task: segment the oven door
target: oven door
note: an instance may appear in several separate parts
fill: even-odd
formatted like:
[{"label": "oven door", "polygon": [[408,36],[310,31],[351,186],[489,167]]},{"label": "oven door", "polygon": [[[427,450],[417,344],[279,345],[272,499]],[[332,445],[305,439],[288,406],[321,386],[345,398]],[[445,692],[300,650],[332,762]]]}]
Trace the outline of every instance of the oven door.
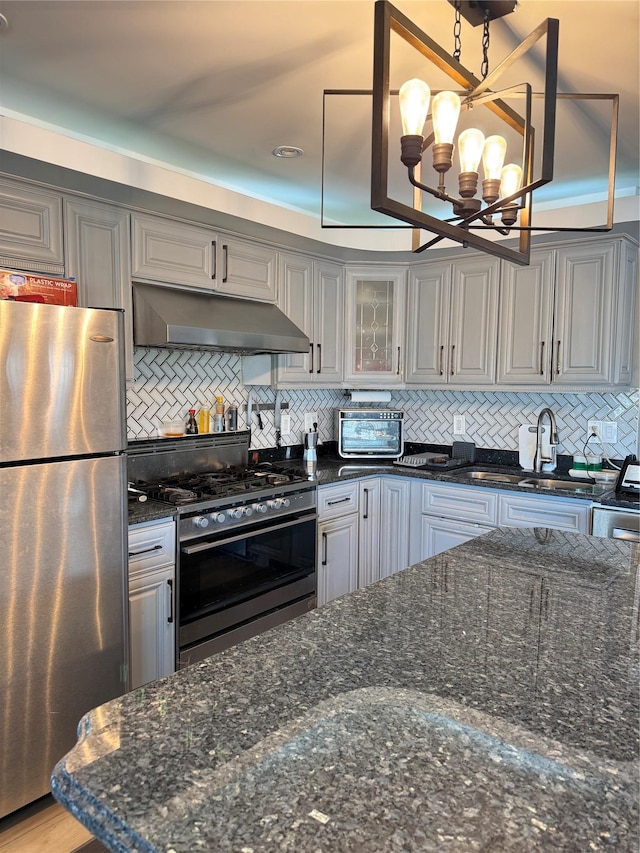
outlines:
[{"label": "oven door", "polygon": [[[236,532],[228,531],[181,543],[179,559],[179,643],[181,664],[192,663],[295,615],[316,606],[316,533],[317,515],[314,511],[252,525]],[[273,616],[287,608],[294,609],[280,613],[281,619]]]}]

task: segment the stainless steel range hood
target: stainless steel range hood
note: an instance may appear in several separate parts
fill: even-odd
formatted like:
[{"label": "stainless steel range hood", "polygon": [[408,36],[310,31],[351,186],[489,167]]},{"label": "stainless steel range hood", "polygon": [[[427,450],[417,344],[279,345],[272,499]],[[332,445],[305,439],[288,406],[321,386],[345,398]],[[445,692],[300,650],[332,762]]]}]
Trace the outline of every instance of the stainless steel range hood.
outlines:
[{"label": "stainless steel range hood", "polygon": [[248,354],[309,352],[310,341],[298,327],[275,305],[214,294],[197,293],[173,287],[157,286],[133,282],[134,345],[181,349],[213,350]]}]

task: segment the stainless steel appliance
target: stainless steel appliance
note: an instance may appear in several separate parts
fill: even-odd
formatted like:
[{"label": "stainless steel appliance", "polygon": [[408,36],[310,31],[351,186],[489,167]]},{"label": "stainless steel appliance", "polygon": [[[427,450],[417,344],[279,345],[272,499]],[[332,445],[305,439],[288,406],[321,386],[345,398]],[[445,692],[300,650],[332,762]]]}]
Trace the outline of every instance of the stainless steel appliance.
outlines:
[{"label": "stainless steel appliance", "polygon": [[403,423],[403,412],[398,410],[366,408],[347,408],[336,410],[336,431],[339,456],[346,458],[383,458],[394,459],[402,456],[404,446]]},{"label": "stainless steel appliance", "polygon": [[640,543],[640,465],[635,455],[631,454],[625,459],[616,483],[615,494],[618,503],[626,503],[627,507],[606,505],[594,507],[592,521],[592,535],[609,538],[617,538]]},{"label": "stainless steel appliance", "polygon": [[170,441],[132,443],[129,452],[129,481],[151,498],[173,504],[178,515],[177,532],[177,658],[180,666],[188,665],[316,607],[316,512],[315,487],[299,469],[275,469],[270,466],[247,467],[249,431]]},{"label": "stainless steel appliance", "polygon": [[123,343],[121,312],[0,300],[0,495],[0,645],[4,659],[0,672],[0,818],[47,793],[52,766],[75,744],[77,723],[85,712],[124,692],[126,675],[125,594],[126,535],[126,488],[124,382],[121,370]]}]

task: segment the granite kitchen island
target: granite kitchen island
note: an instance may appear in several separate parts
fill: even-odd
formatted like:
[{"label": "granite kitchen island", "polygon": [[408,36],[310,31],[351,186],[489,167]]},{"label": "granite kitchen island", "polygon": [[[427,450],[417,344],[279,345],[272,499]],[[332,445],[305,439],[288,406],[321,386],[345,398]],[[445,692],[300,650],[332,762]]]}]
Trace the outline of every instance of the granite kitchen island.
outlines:
[{"label": "granite kitchen island", "polygon": [[236,851],[242,853],[361,851],[638,850],[638,548],[630,544],[537,528],[493,531],[90,712],[80,723],[78,744],[56,767],[51,782],[55,797],[112,851]]}]

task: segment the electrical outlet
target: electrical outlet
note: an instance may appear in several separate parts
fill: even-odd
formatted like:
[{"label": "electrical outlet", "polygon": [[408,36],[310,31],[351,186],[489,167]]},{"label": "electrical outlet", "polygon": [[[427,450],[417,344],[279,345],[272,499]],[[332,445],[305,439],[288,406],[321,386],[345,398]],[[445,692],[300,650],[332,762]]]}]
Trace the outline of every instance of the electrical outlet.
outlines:
[{"label": "electrical outlet", "polygon": [[314,424],[318,424],[318,416],[316,412],[309,412],[304,414],[304,428],[305,432],[314,431]]},{"label": "electrical outlet", "polygon": [[281,434],[282,436],[290,434],[291,430],[291,416],[285,413],[281,413]]},{"label": "electrical outlet", "polygon": [[597,420],[589,420],[587,428],[587,442],[590,438],[593,441],[601,441],[602,431],[602,422]]},{"label": "electrical outlet", "polygon": [[464,415],[454,415],[453,420],[453,433],[456,435],[464,435],[466,432],[466,419]]}]

